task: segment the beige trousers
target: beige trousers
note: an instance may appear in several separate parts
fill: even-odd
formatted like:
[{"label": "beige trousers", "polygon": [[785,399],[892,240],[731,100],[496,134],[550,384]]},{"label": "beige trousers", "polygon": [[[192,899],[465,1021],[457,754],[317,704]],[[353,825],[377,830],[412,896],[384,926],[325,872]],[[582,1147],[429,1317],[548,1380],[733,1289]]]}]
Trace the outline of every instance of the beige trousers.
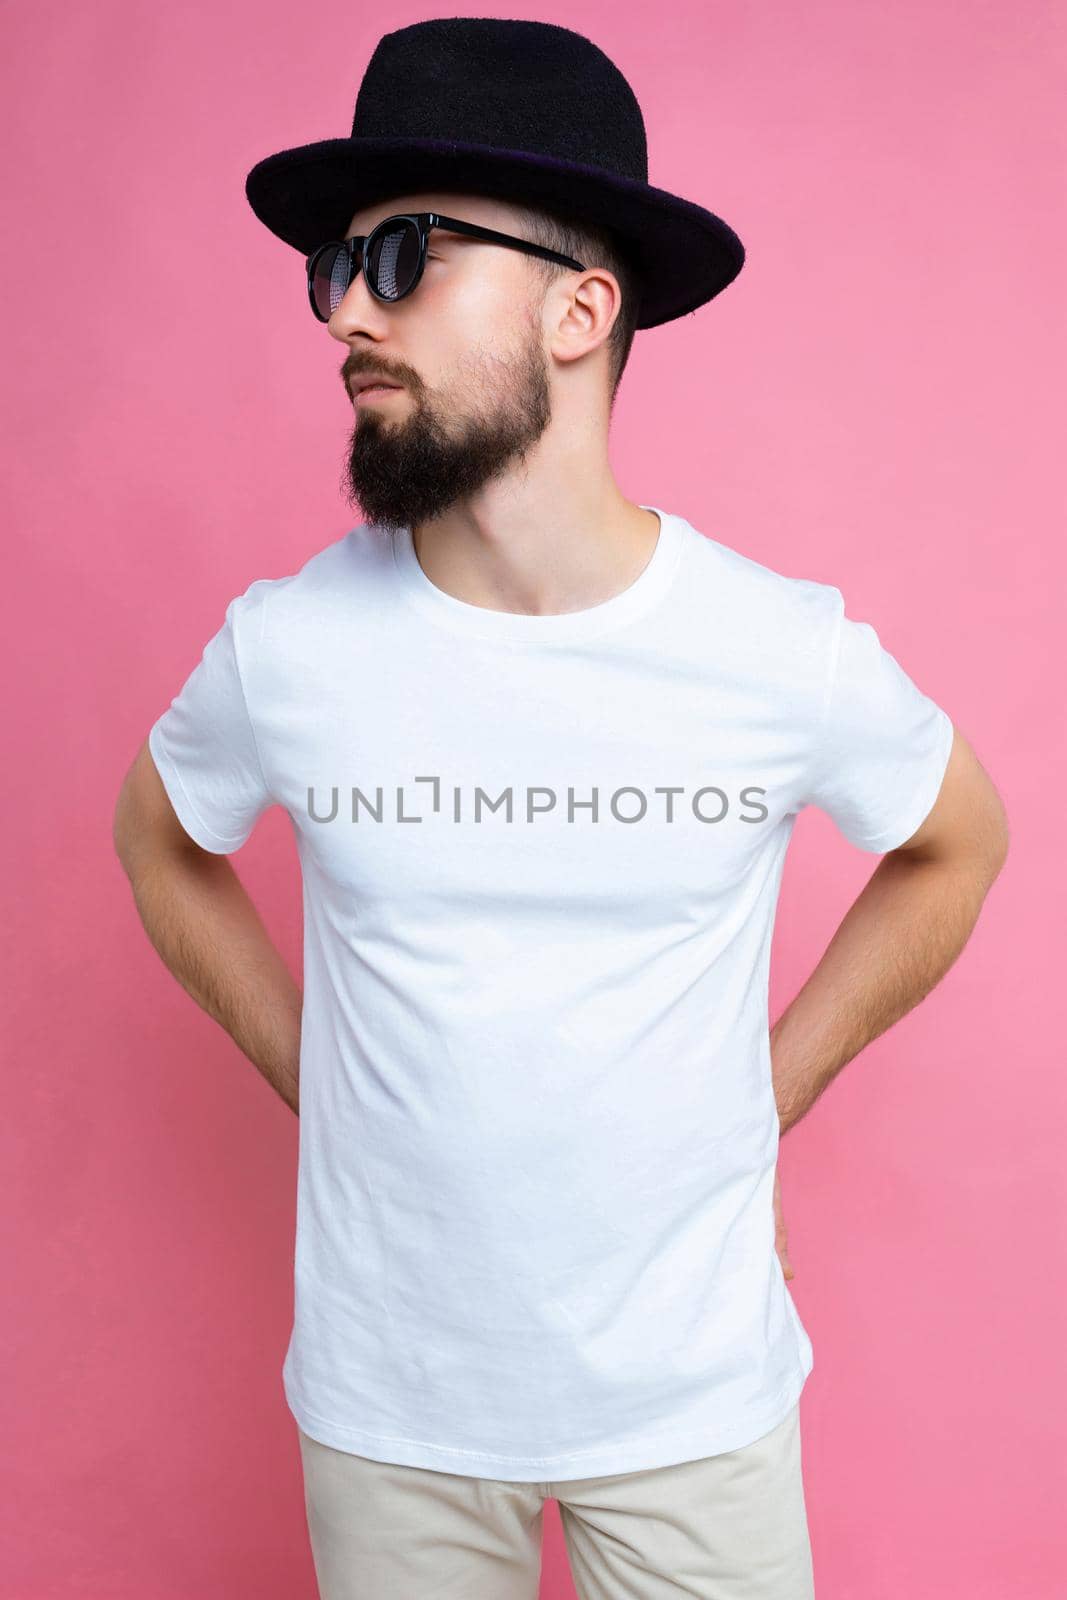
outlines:
[{"label": "beige trousers", "polygon": [[558,1501],[571,1572],[579,1600],[805,1600],[814,1600],[813,1575],[802,1479],[798,1402],[782,1422],[765,1436],[739,1449],[675,1465],[624,1474],[544,1483],[518,1483],[380,1462],[332,1448],[298,1431],[303,1466],[305,1503],[320,1600],[537,1600],[544,1500]]}]

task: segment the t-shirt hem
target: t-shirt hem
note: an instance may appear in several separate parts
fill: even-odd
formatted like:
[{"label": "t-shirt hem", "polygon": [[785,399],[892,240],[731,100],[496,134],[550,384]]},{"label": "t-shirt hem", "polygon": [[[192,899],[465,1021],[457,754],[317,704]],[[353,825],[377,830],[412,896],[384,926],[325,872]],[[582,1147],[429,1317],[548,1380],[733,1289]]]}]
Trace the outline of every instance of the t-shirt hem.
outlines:
[{"label": "t-shirt hem", "polygon": [[512,1482],[563,1481],[622,1474],[670,1466],[738,1449],[765,1436],[782,1422],[797,1403],[812,1367],[801,1365],[763,1406],[728,1425],[669,1430],[619,1443],[554,1455],[509,1456],[458,1449],[409,1438],[376,1435],[328,1420],[309,1409],[291,1385],[284,1383],[286,1402],[303,1433],[327,1446],[382,1462]]},{"label": "t-shirt hem", "polygon": [[946,773],[954,737],[954,725],[948,713],[939,707],[939,728],[937,744],[923,785],[914,793],[907,814],[892,825],[873,835],[866,835],[853,841],[861,848],[873,852],[885,853],[897,848],[914,834],[930,814],[937,799]]},{"label": "t-shirt hem", "polygon": [[181,773],[166,747],[162,731],[158,722],[150,728],[147,742],[155,766],[176,814],[186,833],[205,850],[217,854],[229,854],[244,843],[248,835],[219,836],[199,816],[186,789]]}]

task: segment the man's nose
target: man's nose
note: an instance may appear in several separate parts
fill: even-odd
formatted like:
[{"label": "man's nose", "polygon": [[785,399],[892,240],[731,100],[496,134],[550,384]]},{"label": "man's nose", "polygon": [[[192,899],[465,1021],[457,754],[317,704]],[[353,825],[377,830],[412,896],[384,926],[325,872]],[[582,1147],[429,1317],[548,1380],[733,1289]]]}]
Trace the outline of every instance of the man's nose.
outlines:
[{"label": "man's nose", "polygon": [[354,275],[340,302],[332,314],[327,325],[330,332],[336,338],[347,341],[356,333],[364,333],[379,339],[388,328],[388,307],[372,294],[367,285],[364,272],[360,269]]}]

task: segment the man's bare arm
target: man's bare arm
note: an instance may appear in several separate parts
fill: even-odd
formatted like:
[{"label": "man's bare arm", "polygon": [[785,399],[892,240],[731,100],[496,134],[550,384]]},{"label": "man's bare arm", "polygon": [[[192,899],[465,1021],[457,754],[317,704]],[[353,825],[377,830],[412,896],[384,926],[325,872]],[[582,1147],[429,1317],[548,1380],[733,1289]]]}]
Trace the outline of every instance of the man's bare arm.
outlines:
[{"label": "man's bare arm", "polygon": [[1009,837],[1006,817],[998,793],[966,740],[957,729],[939,797],[924,823],[905,843],[885,855],[843,920],[814,972],[770,1031],[773,1080],[781,1133],[800,1119],[847,1062],[923,999],[959,956],[976,923],[983,901],[1006,859]]},{"label": "man's bare arm", "polygon": [[189,994],[224,1028],[291,1109],[299,1115],[299,1063],[302,995],[227,857],[203,850],[186,832],[177,818],[145,741],[133,763],[119,793],[113,823],[114,847],[131,885],[140,917],[157,953]]}]

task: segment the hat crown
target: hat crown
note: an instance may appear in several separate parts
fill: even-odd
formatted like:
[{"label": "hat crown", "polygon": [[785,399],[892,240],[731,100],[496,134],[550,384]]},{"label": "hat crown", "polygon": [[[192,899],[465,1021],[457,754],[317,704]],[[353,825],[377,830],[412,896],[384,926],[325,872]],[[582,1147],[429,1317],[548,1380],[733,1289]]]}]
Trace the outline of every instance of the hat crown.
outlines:
[{"label": "hat crown", "polygon": [[452,17],[419,22],[386,34],[379,42],[366,69],[355,103],[352,138],[476,141],[494,148],[548,157],[609,171],[644,183],[648,177],[646,129],[638,101],[625,77],[601,49],[581,34],[555,24],[513,19]]}]

